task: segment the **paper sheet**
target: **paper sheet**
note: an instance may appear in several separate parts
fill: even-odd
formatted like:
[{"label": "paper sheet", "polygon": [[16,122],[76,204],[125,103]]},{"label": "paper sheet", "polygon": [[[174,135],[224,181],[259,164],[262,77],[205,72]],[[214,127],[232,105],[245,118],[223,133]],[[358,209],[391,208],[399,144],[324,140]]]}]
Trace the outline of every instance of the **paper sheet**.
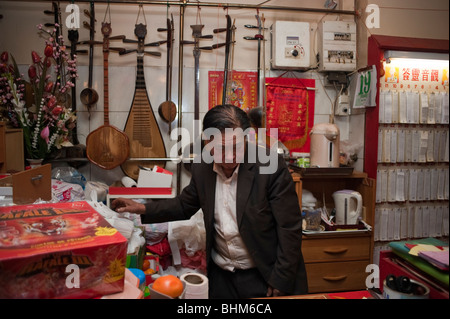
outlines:
[{"label": "paper sheet", "polygon": [[441,123],[445,124],[449,124],[449,97],[448,93],[442,93],[442,101],[441,120],[442,118]]},{"label": "paper sheet", "polygon": [[383,150],[383,130],[379,129],[378,132],[378,145],[377,158],[377,162],[380,163],[382,162]]},{"label": "paper sheet", "polygon": [[408,208],[404,207],[402,207],[401,210],[401,226],[400,235],[401,239],[407,238],[408,236]]},{"label": "paper sheet", "polygon": [[385,119],[385,96],[387,91],[380,91],[379,102],[379,123],[384,123]]},{"label": "paper sheet", "polygon": [[385,163],[389,163],[390,161],[390,153],[391,149],[390,145],[391,141],[391,130],[384,130],[383,133],[383,154],[382,161]]},{"label": "paper sheet", "polygon": [[428,131],[428,140],[426,154],[426,158],[427,162],[434,162],[434,137],[435,135],[433,130],[429,130],[431,131]]},{"label": "paper sheet", "polygon": [[399,208],[395,208],[394,213],[394,235],[393,233],[394,240],[400,240],[400,234],[401,216],[401,209]]},{"label": "paper sheet", "polygon": [[392,123],[398,123],[399,121],[399,94],[397,91],[393,91],[391,92],[392,96]]},{"label": "paper sheet", "polygon": [[422,208],[421,206],[417,206],[415,207],[414,218],[414,236],[415,238],[420,237],[422,237],[422,221],[423,223],[422,216]]},{"label": "paper sheet", "polygon": [[430,124],[435,124],[435,94],[433,93],[432,92],[429,96],[429,105],[427,123]]},{"label": "paper sheet", "polygon": [[410,162],[412,161],[412,131],[410,130],[406,130],[405,133],[405,162],[409,163]]},{"label": "paper sheet", "polygon": [[430,176],[431,174],[430,181],[430,199],[433,200],[437,200],[437,193],[439,177],[439,173],[437,169],[436,168],[432,168],[430,171]]},{"label": "paper sheet", "polygon": [[433,245],[418,244],[410,249],[409,254],[417,257],[419,252],[432,251],[442,251],[442,250]]},{"label": "paper sheet", "polygon": [[395,202],[396,200],[396,176],[397,178],[396,170],[394,169],[389,169],[388,172],[388,182],[387,189],[388,187],[387,194],[387,198],[388,202]]},{"label": "paper sheet", "polygon": [[405,143],[406,135],[405,130],[398,130],[397,133],[397,157],[396,161],[400,163],[404,162],[405,160]]},{"label": "paper sheet", "polygon": [[392,93],[389,91],[385,93],[384,98],[384,123],[392,123]]},{"label": "paper sheet", "polygon": [[429,206],[423,206],[422,209],[422,236],[425,237],[429,237],[430,223],[430,217]]},{"label": "paper sheet", "polygon": [[427,200],[425,201],[431,200],[431,170],[429,169],[423,169],[423,200]]},{"label": "paper sheet", "polygon": [[418,172],[416,169],[410,169],[409,172],[409,200],[412,201],[416,201],[417,190],[417,186]]},{"label": "paper sheet", "polygon": [[416,163],[419,161],[419,152],[421,140],[421,135],[420,131],[416,130],[412,131],[412,136],[411,155],[411,162]]},{"label": "paper sheet", "polygon": [[392,163],[396,163],[397,155],[397,130],[391,130],[390,147],[390,162]]},{"label": "paper sheet", "polygon": [[428,95],[426,92],[421,92],[419,102],[420,100],[420,107],[419,122],[422,124],[426,124],[428,121],[429,106]]},{"label": "paper sheet", "polygon": [[416,191],[417,189],[416,195],[416,199],[417,201],[421,201],[425,198],[423,197],[424,193],[424,188],[423,190],[424,182],[424,170],[422,169],[418,169],[417,172],[417,186]]},{"label": "paper sheet", "polygon": [[402,91],[404,92],[399,92],[399,105],[398,103],[399,111],[399,123],[407,123],[407,101],[406,92]]},{"label": "paper sheet", "polygon": [[427,156],[428,142],[428,138],[429,132],[425,130],[421,130],[420,133],[420,137],[419,152],[418,157],[419,155],[418,162],[422,163],[426,163],[427,161]]}]

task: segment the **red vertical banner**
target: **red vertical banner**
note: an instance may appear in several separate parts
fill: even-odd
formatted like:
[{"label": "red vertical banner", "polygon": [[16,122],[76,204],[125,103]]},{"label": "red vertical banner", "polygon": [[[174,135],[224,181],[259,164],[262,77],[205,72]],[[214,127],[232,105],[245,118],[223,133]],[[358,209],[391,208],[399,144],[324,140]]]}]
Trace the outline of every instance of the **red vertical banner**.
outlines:
[{"label": "red vertical banner", "polygon": [[[231,104],[239,107],[246,111],[257,106],[257,72],[248,72],[232,71],[231,79],[231,83],[229,83],[230,91],[231,91],[229,104]],[[223,77],[224,71],[208,71],[209,85],[209,95],[208,108],[210,109],[217,105],[222,104],[223,86]]]},{"label": "red vertical banner", "polygon": [[266,107],[266,126],[268,134],[271,128],[278,128],[278,139],[292,152],[310,152],[310,139],[309,135],[314,122],[315,84],[315,80],[309,79],[285,78],[266,78],[266,85],[267,100]]}]

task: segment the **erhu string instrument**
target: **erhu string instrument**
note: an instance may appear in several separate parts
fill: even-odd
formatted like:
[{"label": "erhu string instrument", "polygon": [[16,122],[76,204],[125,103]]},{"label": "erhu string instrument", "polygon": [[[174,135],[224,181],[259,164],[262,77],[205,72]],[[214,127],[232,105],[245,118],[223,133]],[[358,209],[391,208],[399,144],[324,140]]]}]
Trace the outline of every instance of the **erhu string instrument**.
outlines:
[{"label": "erhu string instrument", "polygon": [[214,29],[212,33],[217,33],[226,32],[225,42],[212,45],[213,49],[225,46],[225,54],[224,73],[223,80],[222,101],[222,105],[231,103],[231,98],[232,92],[231,88],[233,64],[234,56],[234,50],[229,50],[233,45],[233,49],[234,47],[235,39],[234,39],[236,27],[235,26],[235,21],[231,22],[231,18],[228,14],[226,15],[227,23],[226,28],[222,28]]}]

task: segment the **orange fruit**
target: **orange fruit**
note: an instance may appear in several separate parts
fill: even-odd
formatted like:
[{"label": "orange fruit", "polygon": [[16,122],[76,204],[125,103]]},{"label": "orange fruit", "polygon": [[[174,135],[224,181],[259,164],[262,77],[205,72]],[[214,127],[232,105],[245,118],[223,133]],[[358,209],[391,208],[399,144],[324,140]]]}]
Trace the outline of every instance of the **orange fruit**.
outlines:
[{"label": "orange fruit", "polygon": [[152,289],[158,292],[169,296],[173,298],[177,298],[178,297],[182,294],[183,290],[183,285],[181,280],[175,276],[171,275],[166,275],[160,277],[155,280],[152,286]]},{"label": "orange fruit", "polygon": [[147,259],[146,258],[143,262],[142,270],[144,271],[150,268],[150,261]]}]

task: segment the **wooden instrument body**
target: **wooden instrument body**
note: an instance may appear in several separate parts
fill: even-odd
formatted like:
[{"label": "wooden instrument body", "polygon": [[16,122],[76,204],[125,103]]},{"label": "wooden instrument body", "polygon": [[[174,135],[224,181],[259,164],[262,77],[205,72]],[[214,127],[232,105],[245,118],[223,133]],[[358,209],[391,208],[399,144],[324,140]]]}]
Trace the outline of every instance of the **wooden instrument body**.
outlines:
[{"label": "wooden instrument body", "polygon": [[90,133],[87,138],[86,143],[87,144],[86,149],[87,156],[90,161],[102,168],[108,170],[112,169],[120,165],[128,158],[129,150],[129,141],[127,136],[123,134],[124,133],[114,126],[107,124],[105,124]]},{"label": "wooden instrument body", "polygon": [[[145,88],[136,88],[131,108],[127,120],[124,131],[129,138],[130,154],[130,158],[162,158],[166,157],[166,152],[164,143]],[[151,168],[155,165],[165,167],[165,162],[131,161],[127,161],[120,166],[125,174],[134,179],[138,179],[139,170],[139,166]]]},{"label": "wooden instrument body", "polygon": [[89,160],[96,165],[104,169],[110,170],[120,165],[126,161],[129,155],[129,140],[126,134],[125,134],[117,128],[109,124],[109,102],[108,69],[109,43],[109,36],[111,32],[110,23],[102,23],[102,32],[104,36],[103,45],[104,71],[104,124],[89,134],[86,140],[86,154]]},{"label": "wooden instrument body", "polygon": [[167,19],[167,50],[166,83],[166,101],[162,102],[158,108],[158,112],[163,121],[167,122],[169,126],[169,137],[171,133],[171,122],[175,120],[177,113],[177,109],[175,103],[171,99],[172,70],[173,50],[173,45],[174,39],[173,35],[174,31],[174,27],[173,16],[171,16],[171,19]]},{"label": "wooden instrument body", "polygon": [[[136,25],[135,33],[138,37],[137,62],[137,68],[135,92],[130,110],[125,126],[124,131],[129,138],[130,150],[130,158],[165,158],[166,154],[165,145],[148,96],[145,82],[143,61],[144,53],[144,41],[146,33],[146,29],[144,25]],[[165,167],[165,161],[144,161],[134,160],[132,161],[127,161],[121,165],[123,172],[128,176],[134,179],[138,178],[140,166],[151,168],[155,165]]]}]

